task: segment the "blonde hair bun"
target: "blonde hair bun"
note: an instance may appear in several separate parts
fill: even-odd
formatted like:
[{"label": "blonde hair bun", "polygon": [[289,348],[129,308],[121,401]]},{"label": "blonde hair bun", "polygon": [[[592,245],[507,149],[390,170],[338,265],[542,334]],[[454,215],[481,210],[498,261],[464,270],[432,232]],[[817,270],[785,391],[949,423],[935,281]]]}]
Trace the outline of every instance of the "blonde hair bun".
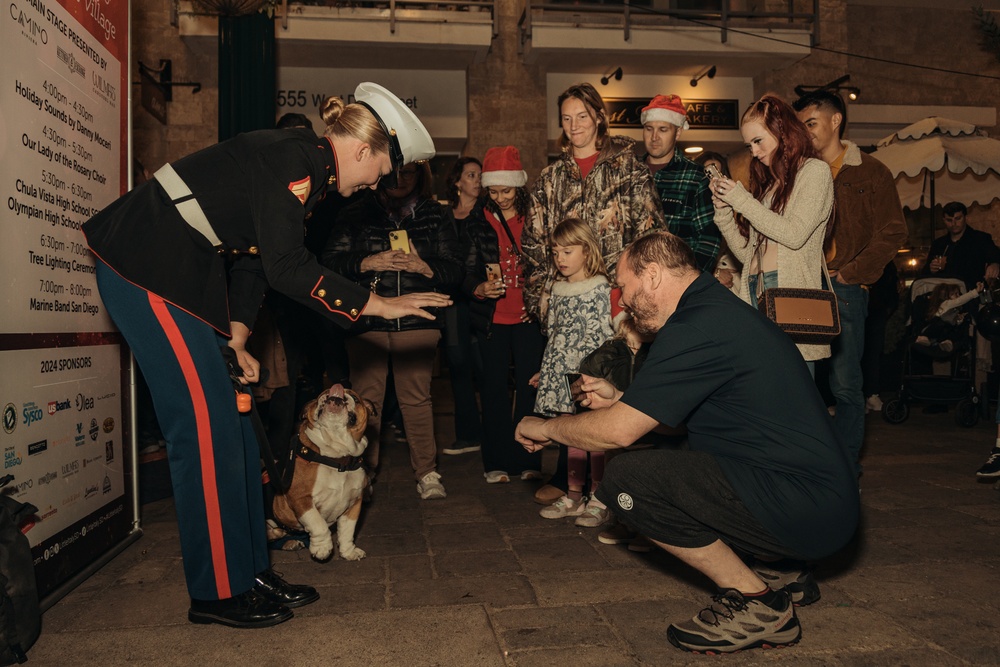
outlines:
[{"label": "blonde hair bun", "polygon": [[328,96],[319,107],[319,114],[321,118],[327,126],[333,125],[341,116],[345,108],[345,104],[341,97],[335,96]]}]

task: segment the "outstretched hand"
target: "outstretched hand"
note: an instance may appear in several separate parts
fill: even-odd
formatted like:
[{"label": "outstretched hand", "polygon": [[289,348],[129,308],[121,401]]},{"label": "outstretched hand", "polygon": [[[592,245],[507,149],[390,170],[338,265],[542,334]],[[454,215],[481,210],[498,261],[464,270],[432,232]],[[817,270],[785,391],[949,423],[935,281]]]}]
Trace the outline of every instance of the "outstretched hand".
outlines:
[{"label": "outstretched hand", "polygon": [[395,319],[407,316],[415,316],[430,320],[437,319],[424,309],[445,307],[453,304],[449,295],[430,292],[422,292],[387,298],[372,293],[363,314],[388,319]]}]

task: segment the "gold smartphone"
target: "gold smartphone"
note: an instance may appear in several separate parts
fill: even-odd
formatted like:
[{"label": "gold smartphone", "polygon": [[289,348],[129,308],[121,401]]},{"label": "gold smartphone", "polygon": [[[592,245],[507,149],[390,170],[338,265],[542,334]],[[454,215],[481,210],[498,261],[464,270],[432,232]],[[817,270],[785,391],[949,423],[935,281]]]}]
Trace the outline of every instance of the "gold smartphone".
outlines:
[{"label": "gold smartphone", "polygon": [[502,281],[502,276],[499,263],[487,263],[486,268],[487,280],[491,282],[497,282]]},{"label": "gold smartphone", "polygon": [[399,229],[401,230],[389,231],[390,249],[393,250],[400,250],[408,254],[410,252],[408,236],[406,230]]},{"label": "gold smartphone", "polygon": [[704,168],[710,179],[721,179],[722,176],[718,168],[713,164],[707,164]]}]

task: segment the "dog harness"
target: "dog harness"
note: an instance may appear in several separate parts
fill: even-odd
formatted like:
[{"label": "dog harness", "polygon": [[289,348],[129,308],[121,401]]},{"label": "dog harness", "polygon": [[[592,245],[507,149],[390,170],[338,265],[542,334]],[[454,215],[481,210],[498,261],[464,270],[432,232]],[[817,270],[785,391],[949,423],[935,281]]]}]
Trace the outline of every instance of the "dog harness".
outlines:
[{"label": "dog harness", "polygon": [[347,472],[360,469],[363,465],[363,459],[359,456],[344,456],[335,458],[326,456],[304,446],[302,446],[295,452],[298,457],[310,462],[314,462],[337,470],[340,472]]}]

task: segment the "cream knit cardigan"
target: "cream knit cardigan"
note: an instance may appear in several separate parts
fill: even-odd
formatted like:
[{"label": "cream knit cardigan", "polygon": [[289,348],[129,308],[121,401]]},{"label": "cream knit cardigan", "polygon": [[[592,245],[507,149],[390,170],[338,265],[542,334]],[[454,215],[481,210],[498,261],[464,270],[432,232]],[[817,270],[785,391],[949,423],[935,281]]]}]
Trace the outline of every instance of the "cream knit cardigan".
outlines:
[{"label": "cream knit cardigan", "polygon": [[[778,287],[821,288],[823,246],[826,227],[831,215],[834,199],[833,181],[829,165],[818,159],[808,158],[799,169],[790,197],[781,215],[769,209],[770,195],[762,202],[758,201],[739,183],[723,198],[732,208],[715,209],[715,222],[725,238],[732,254],[745,265],[741,277],[741,297],[756,308],[756,295],[749,293],[750,262],[757,248],[766,238],[777,244]],[[798,344],[798,348],[806,362],[830,357],[830,345]],[[742,238],[735,221],[734,211],[742,214],[750,224],[749,240]]]}]

